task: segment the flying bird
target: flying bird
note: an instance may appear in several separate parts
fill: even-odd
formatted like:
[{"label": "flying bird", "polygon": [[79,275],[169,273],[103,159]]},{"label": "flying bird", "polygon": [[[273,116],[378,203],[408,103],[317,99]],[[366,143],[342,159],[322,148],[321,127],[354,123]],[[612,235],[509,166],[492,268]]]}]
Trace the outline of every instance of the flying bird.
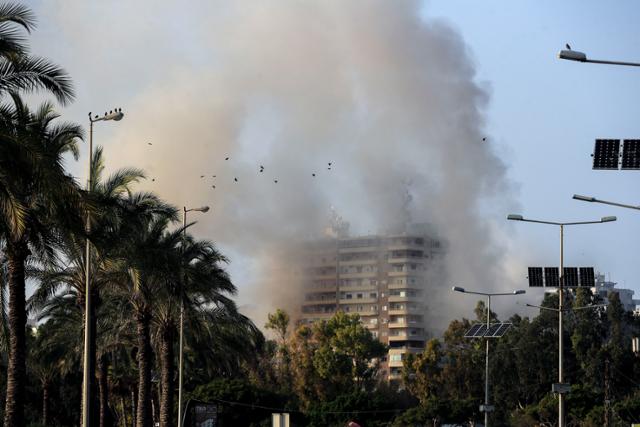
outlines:
[{"label": "flying bird", "polygon": [[566,47],[568,50],[571,50],[571,48],[569,44],[567,42]]}]

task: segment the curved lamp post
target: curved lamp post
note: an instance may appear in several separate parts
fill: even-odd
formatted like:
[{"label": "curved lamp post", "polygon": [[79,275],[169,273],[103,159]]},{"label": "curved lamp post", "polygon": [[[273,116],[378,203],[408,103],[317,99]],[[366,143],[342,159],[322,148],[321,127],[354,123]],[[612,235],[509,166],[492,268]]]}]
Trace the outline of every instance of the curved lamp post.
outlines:
[{"label": "curved lamp post", "polygon": [[587,58],[587,55],[583,52],[571,50],[561,50],[558,54],[558,58],[561,59],[573,61],[586,63],[607,64],[613,65],[632,66],[639,67],[640,63],[608,60],[601,60],[591,59]]},{"label": "curved lamp post", "polygon": [[[89,238],[87,236],[85,251],[85,304],[84,337],[83,374],[82,405],[82,427],[88,427],[91,423],[91,417],[90,417],[92,398],[91,393],[91,385],[95,372],[95,360],[91,360],[89,353],[90,344],[93,339],[93,332],[91,328],[92,320],[92,307],[90,283],[91,275],[90,255],[91,251]],[[88,114],[90,123],[89,138],[88,175],[88,192],[92,191],[93,184],[92,179],[93,141],[93,123],[101,121],[120,121],[124,116],[121,108],[109,111],[109,113],[105,112],[103,116],[96,115],[92,117],[92,112]],[[88,236],[91,230],[90,215],[87,210],[85,228]]]},{"label": "curved lamp post", "polygon": [[640,210],[640,206],[634,205],[625,204],[598,199],[594,197],[574,194],[573,199],[581,201],[599,203],[609,205],[626,208],[631,209]]}]

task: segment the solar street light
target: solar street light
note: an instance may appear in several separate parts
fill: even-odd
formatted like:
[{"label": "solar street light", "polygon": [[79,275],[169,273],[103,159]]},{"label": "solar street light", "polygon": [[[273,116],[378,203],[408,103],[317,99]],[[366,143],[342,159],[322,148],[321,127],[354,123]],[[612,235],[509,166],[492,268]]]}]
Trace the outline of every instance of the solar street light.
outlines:
[{"label": "solar street light", "polygon": [[506,293],[490,293],[474,291],[468,291],[464,288],[455,285],[452,290],[458,292],[486,296],[487,298],[487,319],[486,323],[480,323],[474,324],[470,330],[465,333],[465,337],[470,338],[485,338],[486,342],[485,369],[485,400],[483,405],[480,405],[480,411],[484,413],[484,426],[489,427],[488,414],[494,410],[494,406],[489,404],[489,338],[498,338],[503,336],[512,325],[511,323],[491,323],[490,318],[491,296],[517,295],[524,294],[526,290],[516,290]]},{"label": "solar street light", "polygon": [[[563,368],[563,288],[565,279],[564,275],[564,226],[571,225],[581,225],[602,223],[616,221],[616,216],[603,217],[597,221],[558,222],[522,218],[524,216],[517,214],[508,214],[507,220],[513,220],[551,225],[555,225],[560,227],[560,268],[554,267],[548,267],[544,269],[544,279],[547,286],[553,285],[558,287],[559,307],[558,311],[559,317],[558,329],[559,343],[559,353],[558,357],[559,367],[558,372],[559,384],[563,384],[564,377]],[[565,427],[564,418],[564,395],[559,393],[558,427]],[[558,270],[563,273],[561,277],[558,276]],[[537,275],[541,270],[536,270]]]}]

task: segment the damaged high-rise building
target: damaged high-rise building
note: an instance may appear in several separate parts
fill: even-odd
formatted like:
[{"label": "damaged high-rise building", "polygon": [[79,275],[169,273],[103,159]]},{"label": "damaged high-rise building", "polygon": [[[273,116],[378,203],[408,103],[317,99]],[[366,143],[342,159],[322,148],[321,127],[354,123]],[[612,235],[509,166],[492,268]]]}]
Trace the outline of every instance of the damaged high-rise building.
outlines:
[{"label": "damaged high-rise building", "polygon": [[443,249],[441,243],[430,234],[427,227],[413,226],[407,233],[353,237],[337,236],[308,243],[305,249],[304,260],[300,272],[304,290],[304,298],[298,314],[298,323],[308,323],[329,318],[339,311],[358,314],[366,327],[381,341],[389,346],[388,356],[383,362],[383,373],[390,380],[400,380],[402,361],[407,353],[421,353],[429,336],[429,326],[425,322],[429,289],[443,283],[434,283],[441,275],[437,274]]}]

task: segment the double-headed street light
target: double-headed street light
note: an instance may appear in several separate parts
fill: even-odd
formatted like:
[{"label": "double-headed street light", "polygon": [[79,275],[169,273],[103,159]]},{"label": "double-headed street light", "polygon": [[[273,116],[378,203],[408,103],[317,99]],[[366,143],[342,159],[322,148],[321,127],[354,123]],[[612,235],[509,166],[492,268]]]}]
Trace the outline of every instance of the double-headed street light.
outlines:
[{"label": "double-headed street light", "polygon": [[640,210],[640,205],[631,205],[614,202],[598,199],[594,197],[574,194],[573,199],[587,202],[591,202],[604,204],[631,209]]},{"label": "double-headed street light", "polygon": [[640,66],[640,63],[631,62],[627,62],[607,60],[599,60],[591,59],[587,58],[587,55],[583,52],[571,50],[561,50],[558,54],[558,58],[566,60],[589,63],[604,64],[616,65],[629,66]]},{"label": "double-headed street light", "polygon": [[[92,401],[91,391],[91,387],[95,373],[95,360],[89,353],[93,356],[94,352],[89,351],[93,339],[92,322],[92,307],[90,283],[90,249],[90,242],[88,236],[91,230],[90,215],[87,209],[85,227],[87,234],[85,253],[85,304],[84,337],[83,374],[82,407],[82,427],[88,427],[91,423],[91,418],[90,414]],[[93,126],[94,122],[105,121],[120,121],[124,116],[121,107],[104,113],[103,116],[88,114],[90,123],[89,134],[88,179],[87,191],[91,192],[93,187],[92,176],[93,144]]]},{"label": "double-headed street light", "polygon": [[[491,297],[494,296],[520,295],[525,293],[525,290],[516,290],[506,293],[490,293],[474,291],[469,291],[462,287],[454,286],[451,290],[462,293],[486,296],[487,298],[487,332],[490,327],[490,317]],[[489,426],[488,418],[489,412],[493,409],[489,404],[489,338],[485,338],[486,344],[485,367],[485,395],[484,404],[481,408],[484,413],[484,423],[485,427]]]},{"label": "double-headed street light", "polygon": [[564,226],[577,225],[596,224],[616,221],[616,216],[607,216],[595,221],[565,222],[560,222],[526,219],[521,215],[513,214],[509,214],[506,219],[511,220],[537,223],[560,226],[560,250],[559,285],[558,289],[559,303],[558,313],[559,319],[559,352],[558,361],[559,365],[558,376],[559,382],[558,386],[553,388],[558,392],[559,399],[558,424],[559,427],[564,427],[564,394],[568,387],[564,385],[563,368],[563,297],[564,271]]},{"label": "double-headed street light", "polygon": [[[179,332],[179,370],[178,399],[178,419],[177,426],[182,427],[182,409],[183,375],[183,345],[184,311],[184,284],[186,280],[186,267],[182,279],[180,297],[180,309]],[[209,206],[204,206],[197,208],[188,209],[185,205],[183,208],[183,251],[184,253],[186,242],[187,214],[189,212],[200,212],[205,213],[209,211]]]}]

